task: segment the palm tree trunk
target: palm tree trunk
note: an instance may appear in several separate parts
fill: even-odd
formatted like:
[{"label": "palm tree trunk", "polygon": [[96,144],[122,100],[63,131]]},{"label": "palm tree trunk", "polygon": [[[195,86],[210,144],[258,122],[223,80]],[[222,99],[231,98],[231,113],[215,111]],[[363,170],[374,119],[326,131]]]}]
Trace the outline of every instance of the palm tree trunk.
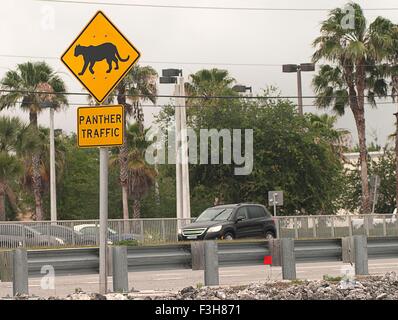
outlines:
[{"label": "palm tree trunk", "polygon": [[[128,171],[127,162],[128,154],[126,134],[124,134],[123,141],[123,145],[119,149],[119,160],[120,172],[119,177],[122,191],[123,220],[129,220],[128,195]],[[126,109],[126,97],[125,95],[126,91],[126,87],[123,79],[118,86],[118,93],[117,97],[118,103],[123,105],[125,107],[124,112],[124,128],[126,129],[127,124],[126,117],[127,114]],[[126,230],[126,224],[125,227]]]},{"label": "palm tree trunk", "polygon": [[0,221],[4,221],[6,220],[5,203],[5,185],[2,183],[0,183]]},{"label": "palm tree trunk", "polygon": [[32,156],[32,178],[33,190],[35,202],[35,220],[39,221],[44,219],[43,218],[42,205],[41,186],[40,165],[40,158],[38,154],[37,153]]},{"label": "palm tree trunk", "polygon": [[356,123],[358,134],[360,154],[361,174],[362,192],[361,207],[360,212],[363,214],[371,214],[369,186],[368,179],[367,151],[366,140],[365,117],[364,103],[365,97],[365,72],[364,65],[365,63],[362,58],[357,65],[357,79],[356,83],[357,89],[357,105],[356,112],[354,112],[354,116]]},{"label": "palm tree trunk", "polygon": [[361,204],[360,213],[365,214],[371,214],[370,202],[370,198],[368,178],[368,172],[367,153],[366,140],[365,123],[364,112],[360,112],[356,111],[354,115],[358,133],[359,145],[359,151],[360,155],[359,160],[360,160],[361,178],[362,193],[361,200]]},{"label": "palm tree trunk", "polygon": [[[35,220],[43,220],[42,198],[41,191],[41,187],[40,160],[40,155],[36,150],[32,156],[32,183],[35,202]],[[30,123],[33,127],[37,129],[38,125],[37,120],[37,112],[31,110],[29,115],[30,119]]]},{"label": "palm tree trunk", "polygon": [[141,205],[140,200],[134,200],[133,203],[133,218],[135,219],[139,219],[141,215],[140,211],[141,207]]},{"label": "palm tree trunk", "polygon": [[129,220],[128,199],[128,171],[127,162],[128,152],[126,144],[124,143],[119,149],[119,161],[120,171],[119,178],[122,190],[123,215],[123,219],[127,220],[128,218]]}]

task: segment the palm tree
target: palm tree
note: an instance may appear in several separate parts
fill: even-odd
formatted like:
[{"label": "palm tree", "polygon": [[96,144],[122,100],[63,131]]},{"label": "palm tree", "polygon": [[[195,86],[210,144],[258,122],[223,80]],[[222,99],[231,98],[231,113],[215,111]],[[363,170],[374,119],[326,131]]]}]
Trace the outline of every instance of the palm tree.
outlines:
[{"label": "palm tree", "polygon": [[[19,106],[23,110],[29,112],[30,125],[37,134],[38,128],[38,115],[43,109],[44,103],[51,100],[52,105],[56,109],[67,105],[67,97],[63,94],[65,91],[65,85],[63,81],[46,62],[27,62],[17,66],[16,70],[8,71],[0,82],[1,89],[9,91],[0,97],[0,110],[7,108]],[[37,220],[43,220],[42,197],[41,193],[42,187],[42,182],[40,172],[40,157],[39,153],[34,151],[31,155],[32,171],[32,185],[35,201],[35,216]],[[51,94],[50,100],[47,94],[40,94],[43,84],[47,84],[54,92],[60,94]]]},{"label": "palm tree", "polygon": [[18,118],[0,117],[0,221],[4,221],[6,219],[5,204],[6,196],[8,199],[10,204],[15,211],[17,210],[16,197],[11,185],[15,183],[22,172],[22,165],[18,158],[15,155],[15,150],[19,132],[22,126],[22,125]]},{"label": "palm tree", "polygon": [[[16,148],[17,156],[23,161],[24,170],[21,183],[27,190],[31,190],[35,187],[34,182],[34,167],[31,155],[33,154],[37,154],[39,162],[40,187],[40,194],[42,194],[49,189],[50,170],[49,143],[49,129],[39,126],[36,130],[29,125],[22,128],[17,141]],[[63,135],[57,130],[55,133],[55,158],[56,160],[55,164],[57,173],[57,181],[61,181],[64,172],[65,164],[66,145],[63,139]]]},{"label": "palm tree", "polygon": [[18,158],[15,156],[3,151],[0,151],[0,221],[6,221],[5,200],[7,196],[12,207],[16,210],[16,198],[11,186],[13,182],[15,182],[22,171],[22,166]]},{"label": "palm tree", "polygon": [[191,83],[186,83],[186,88],[188,95],[193,95],[197,94],[211,96],[215,93],[218,94],[228,89],[232,90],[231,86],[236,80],[230,76],[228,71],[220,69],[214,68],[212,69],[203,69],[195,73],[190,75]]},{"label": "palm tree", "polygon": [[140,126],[136,121],[136,123],[129,125],[126,132],[126,141],[128,153],[127,155],[128,185],[128,194],[133,200],[133,218],[140,218],[141,214],[140,209],[141,198],[148,192],[153,185],[156,179],[157,173],[154,167],[145,162],[145,151],[152,142],[150,141],[146,141],[145,136],[149,129],[145,129],[142,132]]},{"label": "palm tree", "polygon": [[360,151],[361,180],[362,186],[361,213],[371,213],[369,193],[365,122],[365,112],[364,107],[366,95],[370,103],[375,104],[375,95],[380,96],[384,94],[383,88],[384,80],[380,71],[375,64],[383,64],[390,58],[394,45],[394,34],[396,30],[395,25],[387,19],[378,16],[368,27],[360,5],[352,3],[355,13],[355,29],[346,29],[341,24],[346,14],[345,10],[338,8],[330,11],[329,18],[321,24],[321,35],[312,43],[316,49],[312,61],[317,62],[323,59],[336,65],[334,66],[324,65],[313,79],[313,84],[317,95],[316,104],[321,107],[332,107],[339,114],[343,114],[346,106],[349,106],[353,114],[357,128]]},{"label": "palm tree", "polygon": [[129,172],[128,167],[129,151],[127,145],[127,118],[132,115],[138,125],[141,132],[143,131],[143,124],[144,120],[143,111],[141,106],[141,102],[146,101],[156,102],[157,89],[156,85],[157,73],[152,67],[135,65],[128,73],[124,79],[117,85],[117,101],[124,106],[125,114],[125,124],[126,132],[123,144],[119,149],[120,182],[122,189],[123,219],[129,219],[128,201],[129,187]]},{"label": "palm tree", "polygon": [[350,133],[349,130],[343,129],[334,129],[337,120],[337,116],[331,116],[326,114],[318,115],[310,113],[312,114],[308,114],[309,120],[312,127],[320,132],[320,133],[326,140],[331,146],[333,150],[338,156],[341,160],[345,160],[344,158],[344,154],[347,150],[347,147],[345,145],[344,138]]}]

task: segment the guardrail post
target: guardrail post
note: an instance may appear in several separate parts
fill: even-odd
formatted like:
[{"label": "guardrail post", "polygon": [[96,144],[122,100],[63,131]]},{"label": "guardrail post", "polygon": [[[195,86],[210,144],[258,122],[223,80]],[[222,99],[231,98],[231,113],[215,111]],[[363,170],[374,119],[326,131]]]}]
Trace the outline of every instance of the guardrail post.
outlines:
[{"label": "guardrail post", "polygon": [[128,271],[127,250],[127,246],[112,246],[113,252],[112,258],[113,262],[113,292],[129,292],[128,283]]},{"label": "guardrail post", "polygon": [[365,236],[354,236],[354,245],[355,267],[355,274],[358,275],[368,275],[368,262],[367,241],[367,237]]},{"label": "guardrail post", "polygon": [[192,270],[204,270],[204,242],[202,241],[192,241],[191,244],[191,252],[192,266]]},{"label": "guardrail post", "polygon": [[13,297],[20,294],[24,294],[29,295],[28,284],[28,266],[27,253],[26,249],[17,248],[13,252]]},{"label": "guardrail post", "polygon": [[205,268],[204,273],[204,281],[206,286],[219,285],[219,274],[218,251],[218,247],[217,242],[213,241],[204,241],[204,264]]},{"label": "guardrail post", "polygon": [[3,282],[12,282],[12,272],[13,258],[12,251],[4,251],[0,252],[0,281]]},{"label": "guardrail post", "polygon": [[354,263],[354,244],[353,237],[344,237],[341,239],[342,243],[342,257],[343,263]]},{"label": "guardrail post", "polygon": [[287,238],[283,238],[282,240],[281,238],[281,247],[282,273],[283,279],[289,280],[293,280],[296,279],[295,253],[294,252],[294,239]]},{"label": "guardrail post", "polygon": [[272,239],[268,241],[268,243],[270,254],[272,258],[272,266],[280,266],[282,265],[281,260],[281,240],[279,239]]}]

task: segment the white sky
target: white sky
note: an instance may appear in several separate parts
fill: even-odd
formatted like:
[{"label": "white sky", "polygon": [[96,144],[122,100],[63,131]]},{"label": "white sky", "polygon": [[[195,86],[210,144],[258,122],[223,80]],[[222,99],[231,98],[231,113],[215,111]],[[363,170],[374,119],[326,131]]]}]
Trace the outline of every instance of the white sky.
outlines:
[{"label": "white sky", "polygon": [[[162,69],[172,67],[182,68],[185,76],[204,68],[216,67],[228,69],[233,77],[240,83],[253,87],[255,94],[268,85],[274,85],[280,88],[282,95],[297,95],[295,74],[283,74],[281,65],[285,63],[296,63],[309,62],[313,51],[311,43],[319,33],[320,22],[326,18],[328,11],[253,11],[151,8],[102,5],[54,3],[30,0],[2,0],[0,12],[0,78],[9,69],[15,68],[16,64],[27,61],[27,58],[4,57],[8,55],[49,57],[46,61],[56,70],[60,71],[69,91],[80,92],[84,91],[78,82],[58,59],[98,9],[102,10],[124,34],[141,52],[140,65],[151,64],[160,74]],[[106,0],[109,2],[146,4],[237,7],[288,8],[332,8],[345,5],[346,1],[314,0],[289,1],[285,0],[274,1],[262,0],[212,0],[202,1],[153,0],[149,1],[137,0]],[[394,131],[394,115],[397,107],[392,104],[381,104],[377,109],[367,107],[366,114],[368,142],[376,133],[380,143],[385,144],[388,135]],[[76,106],[71,106],[68,110],[57,113],[55,119],[55,126],[68,132],[76,130]],[[364,8],[385,8],[398,7],[397,0],[357,1]],[[398,23],[398,10],[364,11],[370,22],[379,14]],[[350,129],[356,141],[355,125],[351,112],[347,109],[346,115],[339,119],[337,127]],[[303,73],[303,95],[314,95],[310,84],[313,73]],[[158,108],[145,108],[144,112],[147,124],[151,122]],[[1,113],[21,116],[27,121],[29,116],[18,109]],[[160,94],[172,94],[173,89],[171,85],[161,85]],[[39,118],[39,122],[44,125],[48,125],[48,115],[45,111]],[[75,97],[69,100],[73,103],[88,103],[84,97]],[[268,64],[268,66],[228,66],[223,64]],[[306,112],[316,112],[316,107],[303,107]],[[164,104],[169,99],[159,99],[158,104]],[[311,99],[305,99],[304,104],[312,104]],[[189,64],[188,61],[202,64]]]}]

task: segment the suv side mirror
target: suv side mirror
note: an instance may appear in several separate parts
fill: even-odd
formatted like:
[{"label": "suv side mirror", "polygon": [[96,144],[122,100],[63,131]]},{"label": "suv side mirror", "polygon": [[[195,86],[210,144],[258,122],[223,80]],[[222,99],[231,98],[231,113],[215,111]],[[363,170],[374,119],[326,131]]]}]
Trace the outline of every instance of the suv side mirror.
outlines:
[{"label": "suv side mirror", "polygon": [[236,223],[240,222],[241,221],[245,220],[246,219],[242,216],[236,218]]}]

